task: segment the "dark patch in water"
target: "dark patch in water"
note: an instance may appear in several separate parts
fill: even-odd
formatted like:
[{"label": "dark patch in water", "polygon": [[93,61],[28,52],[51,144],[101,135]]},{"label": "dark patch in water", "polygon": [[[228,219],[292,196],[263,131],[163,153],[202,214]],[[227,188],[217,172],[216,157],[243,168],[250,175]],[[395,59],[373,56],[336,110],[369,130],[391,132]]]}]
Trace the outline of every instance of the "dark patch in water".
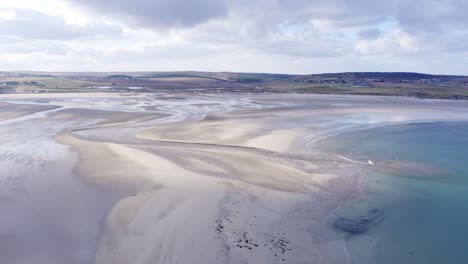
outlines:
[{"label": "dark patch in water", "polygon": [[371,209],[367,214],[354,218],[350,218],[340,217],[333,223],[333,227],[337,230],[345,232],[351,234],[361,234],[367,232],[370,228],[374,226],[381,221],[381,217],[384,211],[380,209]]}]

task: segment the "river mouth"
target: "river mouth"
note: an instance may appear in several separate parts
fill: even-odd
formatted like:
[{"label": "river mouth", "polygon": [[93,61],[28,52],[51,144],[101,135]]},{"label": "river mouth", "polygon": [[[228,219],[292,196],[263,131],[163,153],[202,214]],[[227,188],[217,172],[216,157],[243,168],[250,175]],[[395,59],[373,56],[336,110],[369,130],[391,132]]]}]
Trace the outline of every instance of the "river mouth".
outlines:
[{"label": "river mouth", "polygon": [[[363,171],[366,176],[364,182],[366,192],[357,199],[343,207],[331,221],[342,220],[337,222],[342,232],[348,233],[347,246],[354,263],[468,263],[468,255],[465,246],[468,242],[466,234],[466,221],[468,217],[468,208],[465,203],[468,199],[468,166],[465,159],[468,155],[468,123],[426,123],[390,126],[343,134],[318,143],[317,147],[343,155],[371,160],[376,166],[367,166]],[[367,213],[377,209],[381,214],[378,220],[372,218],[366,222]],[[417,164],[422,167],[408,169],[400,164]],[[394,164],[383,168],[380,164]],[[353,228],[341,224],[351,223]]]}]

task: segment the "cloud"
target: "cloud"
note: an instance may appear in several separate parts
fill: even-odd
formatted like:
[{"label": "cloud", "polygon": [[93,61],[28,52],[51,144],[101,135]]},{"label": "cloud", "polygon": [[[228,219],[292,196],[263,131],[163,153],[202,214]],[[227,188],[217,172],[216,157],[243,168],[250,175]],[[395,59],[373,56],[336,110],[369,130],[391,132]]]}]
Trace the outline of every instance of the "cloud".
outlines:
[{"label": "cloud", "polygon": [[34,10],[24,9],[16,9],[12,10],[2,10],[1,14],[9,14],[7,15],[0,16],[0,36],[17,37],[27,39],[44,39],[48,40],[90,38],[96,38],[108,36],[115,36],[120,34],[122,30],[118,27],[104,24],[94,24],[82,26],[77,25],[67,24],[63,18],[59,16],[52,16]]},{"label": "cloud", "polygon": [[376,28],[369,28],[371,29],[366,29],[359,31],[358,35],[360,39],[375,39],[379,37],[382,33],[381,30],[380,30]]},{"label": "cloud", "polygon": [[364,39],[357,42],[354,47],[354,50],[360,54],[366,55],[370,55],[383,54],[389,55],[393,53],[402,54],[408,55],[416,53],[420,51],[418,40],[406,32],[396,29],[379,36],[380,37],[369,39]]},{"label": "cloud", "polygon": [[[143,27],[152,28],[157,30],[175,27],[193,27],[210,21],[214,19],[226,19],[231,16],[242,17],[251,21],[261,28],[268,22],[273,27],[286,21],[294,21],[298,23],[305,23],[312,20],[320,24],[335,28],[366,26],[381,23],[389,20],[394,21],[407,31],[438,30],[452,28],[460,28],[468,25],[468,17],[466,13],[468,6],[468,0],[403,0],[385,1],[363,0],[227,0],[138,0],[134,1],[118,0],[67,0],[77,5],[107,16],[122,20],[135,27]],[[231,27],[237,27],[234,23]]]},{"label": "cloud", "polygon": [[225,1],[221,0],[136,0],[132,1],[122,0],[69,0],[74,4],[85,7],[98,13],[106,14],[110,17],[120,19],[133,26],[163,29],[174,27],[190,27],[208,21],[212,19],[226,16],[228,11]]},{"label": "cloud", "polygon": [[0,19],[6,20],[10,20],[15,19],[16,15],[16,13],[10,10],[0,10]]},{"label": "cloud", "polygon": [[[118,20],[133,28],[144,28],[160,32],[168,32],[185,38],[190,41],[234,45],[264,53],[278,53],[294,56],[316,57],[329,56],[340,56],[347,52],[356,51],[360,54],[369,54],[363,50],[377,48],[377,51],[417,51],[422,49],[414,47],[415,43],[427,39],[427,32],[431,32],[443,38],[445,31],[468,27],[468,18],[463,11],[468,9],[468,1],[462,0],[399,0],[389,1],[359,0],[249,0],[155,0],[119,1],[103,0],[68,0],[77,5],[112,19]],[[466,45],[458,45],[459,50]]]},{"label": "cloud", "polygon": [[444,0],[440,1],[432,0],[419,0],[409,1],[399,0],[392,10],[397,21],[408,31],[421,32],[419,31],[441,32],[447,30],[460,29],[468,26],[468,16],[466,16],[466,11],[468,8],[468,1],[462,0]]},{"label": "cloud", "polygon": [[23,54],[42,53],[54,55],[65,55],[68,51],[68,47],[63,42],[59,41],[50,41],[36,40],[20,41],[16,38],[4,37],[0,37],[0,51],[4,53],[11,54]]},{"label": "cloud", "polygon": [[[468,0],[395,0],[391,1],[357,0],[137,0],[48,0],[51,5],[27,4],[35,10],[14,8],[14,1],[7,7],[0,5],[0,56],[14,55],[27,65],[32,65],[38,60],[59,66],[62,58],[64,67],[81,67],[85,70],[174,69],[236,70],[288,72],[308,72],[368,70],[406,70],[440,72],[454,70],[461,71],[463,63],[468,63],[468,25],[468,16],[464,15],[468,7]],[[458,63],[447,63],[455,57]],[[435,56],[439,64],[431,63]]]}]

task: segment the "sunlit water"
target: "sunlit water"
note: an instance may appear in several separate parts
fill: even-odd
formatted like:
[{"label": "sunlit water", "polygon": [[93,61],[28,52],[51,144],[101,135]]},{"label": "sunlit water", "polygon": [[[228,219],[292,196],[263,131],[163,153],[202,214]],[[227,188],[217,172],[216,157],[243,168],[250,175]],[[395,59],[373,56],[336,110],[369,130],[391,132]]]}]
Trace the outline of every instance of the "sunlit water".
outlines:
[{"label": "sunlit water", "polygon": [[348,237],[348,247],[354,263],[407,263],[415,264],[446,263],[457,264],[468,263],[468,123],[434,123],[391,126],[344,134],[329,139],[320,143],[321,147],[349,156],[372,160],[378,163],[387,160],[415,161],[430,165],[434,168],[426,172],[403,172],[396,169],[381,171],[370,166],[364,169],[367,192],[342,209],[346,213],[353,214],[376,208],[383,210],[382,220],[365,233]]}]

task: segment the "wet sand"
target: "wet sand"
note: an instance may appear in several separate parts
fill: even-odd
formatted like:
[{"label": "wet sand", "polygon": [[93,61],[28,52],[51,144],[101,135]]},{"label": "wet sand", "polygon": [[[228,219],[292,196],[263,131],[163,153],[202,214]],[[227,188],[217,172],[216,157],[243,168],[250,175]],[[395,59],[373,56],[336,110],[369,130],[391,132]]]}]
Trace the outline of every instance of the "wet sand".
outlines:
[{"label": "wet sand", "polygon": [[21,116],[26,116],[30,115],[34,113],[41,112],[58,108],[59,107],[53,106],[43,106],[24,104],[18,104],[0,103],[0,122],[5,121],[9,122],[13,119],[23,117]]},{"label": "wet sand", "polygon": [[[332,153],[324,153],[314,147],[314,142],[338,133],[391,124],[467,119],[466,102],[354,96],[238,95],[179,95],[174,99],[161,95],[108,96],[75,94],[75,95],[28,96],[3,99],[19,102],[17,106],[34,104],[38,111],[44,107],[61,107],[54,111],[27,121],[19,120],[0,127],[2,135],[11,138],[1,157],[2,181],[24,182],[42,175],[40,189],[26,192],[29,198],[49,197],[41,203],[33,203],[26,208],[13,203],[0,205],[13,218],[33,219],[27,208],[51,208],[43,212],[47,216],[40,225],[31,220],[15,225],[13,220],[0,235],[18,242],[2,247],[0,262],[27,263],[22,257],[25,252],[38,263],[303,263],[346,263],[350,261],[346,246],[347,231],[337,230],[333,217],[337,208],[366,192],[362,171],[368,166],[380,166],[355,157],[340,158]],[[30,144],[15,137],[19,128],[32,143],[44,139],[44,145],[60,148],[47,150],[48,156],[26,147],[12,152],[19,144]],[[50,232],[41,226],[57,223],[55,228],[63,231],[62,236],[52,237],[45,250],[40,251],[39,242],[30,237],[46,237]],[[17,169],[30,160],[41,160],[37,164],[20,173]],[[69,234],[74,226],[88,230],[78,232],[83,238]],[[20,191],[10,191],[13,199],[21,197]],[[22,237],[11,230],[26,230],[26,236]],[[22,155],[26,161],[11,161]],[[37,188],[37,182],[33,181],[30,188]]]}]

